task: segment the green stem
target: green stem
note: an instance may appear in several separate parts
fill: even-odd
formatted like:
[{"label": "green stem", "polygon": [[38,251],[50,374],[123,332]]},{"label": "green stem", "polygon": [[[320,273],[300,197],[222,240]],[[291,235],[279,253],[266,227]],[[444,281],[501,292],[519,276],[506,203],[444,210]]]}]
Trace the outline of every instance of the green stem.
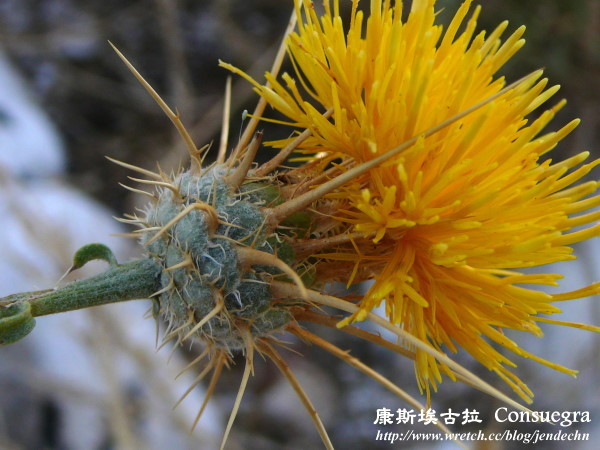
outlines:
[{"label": "green stem", "polygon": [[68,284],[62,288],[40,291],[19,293],[0,299],[0,344],[8,344],[18,341],[31,332],[35,324],[34,317],[80,309],[111,303],[137,299],[149,298],[161,288],[160,281],[161,267],[155,262],[149,259],[144,259],[120,265],[114,264],[106,271],[93,277]]},{"label": "green stem", "polygon": [[31,312],[34,317],[75,310],[110,303],[147,298],[160,289],[160,268],[153,260],[144,259],[112,267],[103,273],[87,279],[76,281],[56,290],[49,291],[31,300]]}]

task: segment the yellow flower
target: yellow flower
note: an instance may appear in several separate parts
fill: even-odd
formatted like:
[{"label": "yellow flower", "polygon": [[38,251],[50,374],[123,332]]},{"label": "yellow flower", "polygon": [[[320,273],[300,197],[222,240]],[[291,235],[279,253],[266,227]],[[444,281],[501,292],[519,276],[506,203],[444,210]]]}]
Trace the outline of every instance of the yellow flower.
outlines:
[{"label": "yellow flower", "polygon": [[[588,197],[599,187],[595,180],[572,186],[600,163],[600,159],[582,166],[588,152],[555,163],[546,154],[578,125],[576,119],[555,132],[541,133],[565,102],[561,101],[536,117],[531,113],[549,100],[559,87],[548,87],[540,71],[491,101],[486,100],[502,91],[506,81],[496,73],[523,44],[524,26],[500,42],[507,25],[506,21],[489,34],[476,31],[477,7],[466,20],[472,1],[466,0],[446,30],[435,24],[434,0],[414,0],[407,21],[402,21],[402,2],[371,0],[368,18],[358,8],[358,0],[353,0],[349,25],[340,16],[338,0],[324,2],[324,14],[319,18],[311,1],[295,0],[299,30],[288,37],[287,46],[296,74],[266,75],[267,85],[262,85],[228,64],[223,65],[247,78],[270,105],[290,119],[289,124],[312,132],[299,148],[314,157],[309,169],[338,175],[382,155],[415,137],[414,144],[335,190],[314,205],[328,203],[334,223],[322,233],[334,244],[312,251],[318,278],[333,277],[351,284],[371,279],[375,281],[359,304],[360,310],[341,324],[362,320],[384,301],[389,320],[438,350],[458,351],[461,346],[488,369],[497,373],[526,401],[533,394],[507,367],[516,365],[494,347],[494,343],[565,373],[577,373],[528,353],[503,334],[503,329],[514,329],[542,336],[538,321],[599,330],[593,327],[550,320],[540,316],[561,312],[553,303],[599,293],[598,283],[574,292],[552,295],[520,285],[556,285],[561,274],[524,274],[516,270],[575,258],[569,245],[599,235],[598,212],[579,214],[600,204],[600,196]],[[453,376],[449,368],[418,348],[415,361],[419,386],[427,391],[441,381],[441,373]],[[484,105],[435,133],[426,132],[478,104]],[[288,145],[292,138],[269,143],[278,148]],[[326,181],[328,176],[314,178],[313,188]],[[333,111],[329,120],[323,112]]]}]

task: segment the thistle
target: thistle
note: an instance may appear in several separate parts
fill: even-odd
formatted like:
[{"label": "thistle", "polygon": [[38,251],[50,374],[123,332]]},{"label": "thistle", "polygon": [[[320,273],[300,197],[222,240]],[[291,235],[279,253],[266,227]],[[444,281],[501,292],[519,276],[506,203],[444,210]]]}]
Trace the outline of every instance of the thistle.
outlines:
[{"label": "thistle", "polygon": [[[154,301],[153,313],[167,321],[164,343],[203,342],[206,350],[186,369],[208,360],[190,390],[212,371],[206,398],[197,416],[197,423],[224,367],[231,363],[234,351],[245,354],[245,373],[224,435],[223,446],[234,421],[257,351],[270,359],[287,378],[310,415],[327,449],[333,447],[316,410],[278,351],[278,333],[286,331],[324,349],[381,383],[420,410],[420,402],[349,354],[300,326],[307,321],[359,337],[414,360],[419,386],[428,396],[444,376],[470,384],[518,408],[523,407],[453,361],[446,353],[462,348],[508,383],[524,401],[531,401],[532,392],[507,367],[515,364],[492,347],[490,341],[568,374],[575,372],[528,353],[503,335],[502,329],[515,329],[541,335],[537,321],[600,331],[595,327],[552,320],[538,315],[560,312],[552,303],[599,293],[598,283],[573,292],[551,295],[518,286],[525,283],[555,285],[560,275],[525,275],[514,270],[572,258],[568,245],[598,235],[599,225],[568,234],[569,229],[598,221],[598,212],[571,217],[600,203],[600,196],[582,200],[597,189],[597,181],[569,187],[592,169],[600,160],[566,173],[586,160],[586,152],[557,164],[540,158],[577,125],[575,120],[556,132],[537,137],[563,103],[559,103],[530,124],[525,117],[556,93],[538,71],[511,84],[493,75],[520,48],[522,28],[500,45],[505,23],[489,35],[474,33],[478,8],[460,35],[456,34],[471,5],[465,1],[445,33],[434,22],[434,1],[415,0],[406,23],[401,22],[402,4],[373,0],[366,23],[354,0],[348,32],[344,28],[337,1],[324,1],[325,13],[320,19],[309,1],[297,0],[287,36],[264,86],[230,64],[220,64],[252,82],[261,99],[238,145],[227,156],[227,135],[223,136],[215,164],[202,163],[209,147],[198,148],[177,116],[117,49],[120,57],[172,121],[188,146],[190,168],[174,176],[114,161],[144,176],[133,180],[154,188],[153,192],[139,191],[151,199],[142,214],[120,219],[139,228],[133,233],[148,254],[145,259],[119,266],[109,250],[94,243],[76,253],[73,270],[92,259],[103,258],[112,265],[104,274],[54,290],[18,294],[2,300],[0,342],[9,344],[31,332],[36,316],[105,303],[148,297]],[[256,129],[267,103],[288,117],[290,126],[302,130],[289,139],[266,143],[280,150],[263,165],[253,163],[264,138]],[[374,279],[364,298],[357,300],[327,295],[326,283],[339,280],[349,286]],[[352,324],[366,319],[396,334],[400,343],[391,343]],[[278,72],[285,50],[291,55],[296,77]],[[350,314],[342,321],[320,309],[322,305]],[[371,312],[385,301],[386,319]],[[293,153],[300,154],[294,167],[285,166]]]}]

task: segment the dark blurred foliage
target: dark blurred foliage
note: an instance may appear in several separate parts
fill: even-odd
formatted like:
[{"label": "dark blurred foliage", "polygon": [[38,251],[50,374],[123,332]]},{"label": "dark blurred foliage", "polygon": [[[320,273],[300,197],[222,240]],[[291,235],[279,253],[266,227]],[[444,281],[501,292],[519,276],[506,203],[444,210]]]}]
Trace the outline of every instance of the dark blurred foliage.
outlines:
[{"label": "dark blurred foliage", "polygon": [[[186,153],[169,121],[123,66],[106,41],[113,41],[172,107],[177,108],[199,146],[212,141],[218,144],[224,86],[228,73],[217,66],[218,59],[230,62],[258,77],[268,70],[291,11],[291,0],[165,0],[120,2],[113,0],[4,0],[0,2],[0,43],[28,80],[38,100],[59,128],[69,151],[69,181],[113,208],[117,214],[131,209],[130,198],[116,183],[131,174],[105,160],[106,155],[151,169],[157,160],[165,170],[175,170],[185,162]],[[600,2],[593,0],[548,0],[541,2],[514,0],[484,0],[479,29],[492,30],[502,19],[510,20],[509,33],[525,23],[527,44],[502,71],[510,81],[543,66],[552,83],[564,86],[557,97],[566,97],[570,102],[553,123],[553,130],[577,116],[585,120],[572,136],[562,143],[559,152],[572,153],[585,150],[597,152],[600,124],[598,101],[600,90]],[[376,407],[403,407],[402,403],[361,374],[355,373],[321,352],[298,346],[305,357],[285,352],[290,365],[308,377],[317,407],[322,409],[326,425],[339,448],[376,448],[373,424]],[[273,402],[273,384],[281,378],[275,368],[256,359],[256,371],[241,408],[232,436],[248,448],[313,448],[320,446],[316,432],[307,423],[299,424],[295,418],[304,414],[297,399],[290,395],[289,410],[300,410],[301,414],[286,414],[269,410]],[[347,337],[337,331],[319,330],[319,334],[344,348],[416,395],[412,364],[383,350]],[[494,407],[490,399],[464,386],[451,383],[443,386],[440,404],[460,411],[466,407],[487,411]],[[256,100],[248,84],[235,78],[229,144],[235,143],[241,126],[241,110],[252,110]],[[232,403],[243,366],[242,362],[224,375],[217,396],[225,411]],[[448,20],[460,2],[456,0],[439,0],[440,20]],[[478,374],[491,379],[482,368]]]},{"label": "dark blurred foliage", "polygon": [[[123,193],[114,187],[115,177],[122,180],[126,173],[104,160],[104,154],[144,166],[157,160],[175,168],[185,156],[170,124],[117,58],[106,41],[111,40],[132,62],[167,101],[179,110],[199,145],[217,140],[220,127],[221,100],[227,72],[217,66],[218,58],[232,63],[260,77],[270,66],[273,53],[289,17],[291,2],[276,0],[227,0],[177,1],[163,0],[124,2],[105,0],[5,0],[0,3],[1,44],[30,81],[40,102],[60,129],[68,147],[71,181],[119,211],[126,209]],[[528,43],[508,65],[505,72],[510,80],[544,66],[552,82],[564,85],[560,95],[569,99],[567,110],[556,121],[562,124],[574,115],[586,121],[563,148],[593,149],[598,139],[599,120],[597,112],[600,72],[600,5],[594,0],[557,0],[533,2],[486,0],[480,21],[480,29],[492,30],[502,19],[510,20],[509,32],[526,23]],[[255,99],[244,80],[235,79],[230,142],[234,142],[240,129],[241,109],[252,109]],[[460,4],[457,0],[439,1],[441,20],[447,20]],[[173,146],[179,149],[174,157]]]}]

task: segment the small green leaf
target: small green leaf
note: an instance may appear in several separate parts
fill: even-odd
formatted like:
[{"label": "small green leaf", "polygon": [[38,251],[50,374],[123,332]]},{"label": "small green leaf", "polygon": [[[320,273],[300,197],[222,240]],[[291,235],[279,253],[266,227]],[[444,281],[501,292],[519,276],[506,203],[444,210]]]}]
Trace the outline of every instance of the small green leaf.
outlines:
[{"label": "small green leaf", "polygon": [[104,244],[96,243],[91,243],[80,248],[74,255],[73,260],[73,264],[69,272],[76,270],[84,266],[89,261],[100,259],[105,261],[110,264],[111,267],[116,267],[118,264],[116,259],[111,249]]},{"label": "small green leaf", "polygon": [[35,325],[35,320],[31,313],[31,306],[29,302],[17,302],[5,308],[0,307],[0,345],[4,345],[13,343],[27,336],[33,329]]}]

